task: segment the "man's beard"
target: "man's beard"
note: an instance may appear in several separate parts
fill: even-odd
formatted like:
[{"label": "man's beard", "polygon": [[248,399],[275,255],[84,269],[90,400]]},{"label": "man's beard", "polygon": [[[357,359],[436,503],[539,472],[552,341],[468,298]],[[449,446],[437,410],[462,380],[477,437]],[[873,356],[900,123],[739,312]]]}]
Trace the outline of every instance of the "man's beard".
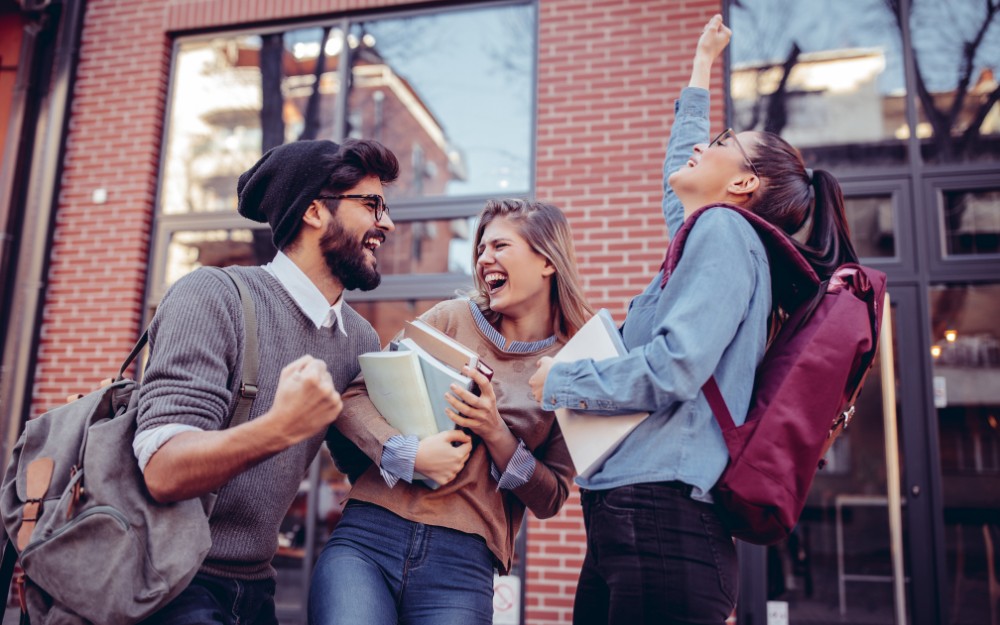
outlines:
[{"label": "man's beard", "polygon": [[[326,263],[331,272],[341,283],[346,290],[371,291],[380,284],[381,276],[375,267],[369,265],[366,260],[365,247],[350,236],[335,217],[330,223],[326,232],[320,240],[320,246]],[[366,233],[361,242],[372,236],[377,236],[384,239],[380,231]]]}]

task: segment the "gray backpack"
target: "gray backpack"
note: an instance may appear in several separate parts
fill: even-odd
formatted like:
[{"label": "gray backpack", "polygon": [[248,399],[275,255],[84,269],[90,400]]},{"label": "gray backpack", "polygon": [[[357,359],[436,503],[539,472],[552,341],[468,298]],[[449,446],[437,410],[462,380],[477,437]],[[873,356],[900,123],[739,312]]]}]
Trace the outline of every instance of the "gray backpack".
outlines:
[{"label": "gray backpack", "polygon": [[[19,556],[23,574],[15,581],[22,611],[38,624],[68,624],[133,625],[155,612],[185,589],[198,570],[211,545],[208,519],[215,501],[215,493],[171,504],[158,504],[150,496],[132,450],[138,411],[138,383],[123,376],[149,337],[145,332],[124,362],[114,383],[29,421],[15,447],[0,488],[0,512],[7,538],[0,578],[0,588],[8,588],[15,558]],[[255,395],[258,363],[256,320],[253,305],[244,283],[233,273],[225,272],[239,288],[247,334],[240,396],[231,418],[230,427],[246,421]]]}]

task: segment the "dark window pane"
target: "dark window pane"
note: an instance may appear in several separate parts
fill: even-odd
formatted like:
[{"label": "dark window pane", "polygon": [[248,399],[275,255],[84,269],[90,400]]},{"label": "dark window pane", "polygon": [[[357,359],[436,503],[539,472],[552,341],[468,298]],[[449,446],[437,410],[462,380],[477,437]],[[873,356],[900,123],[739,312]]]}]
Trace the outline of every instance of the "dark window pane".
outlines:
[{"label": "dark window pane", "polygon": [[985,589],[989,581],[995,578],[992,558],[999,542],[997,502],[1000,498],[1000,355],[1000,318],[996,313],[1000,305],[1000,286],[994,284],[931,286],[929,293],[934,406],[937,411],[945,528],[944,534],[949,581],[946,587],[953,607],[949,622],[958,625],[989,623],[994,608]]},{"label": "dark window pane", "polygon": [[1000,254],[1000,189],[975,191],[946,191],[941,194],[941,216],[944,229],[947,255]]},{"label": "dark window pane", "polygon": [[777,133],[803,151],[808,166],[845,169],[904,163],[906,159],[905,138],[909,135],[905,113],[905,96],[900,28],[883,0],[844,0],[836,3],[819,0],[747,0],[731,4],[730,18],[734,34],[731,47],[732,70],[730,87],[733,106],[733,123],[737,130],[766,130]]},{"label": "dark window pane", "polygon": [[379,139],[394,151],[402,164],[400,180],[388,190],[395,197],[522,193],[529,188],[531,167],[533,80],[535,21],[533,5],[467,10],[399,19],[369,21],[354,25],[348,39],[352,52],[353,79],[349,101],[348,123],[350,136]]},{"label": "dark window pane", "polygon": [[863,196],[845,198],[845,207],[853,243],[860,258],[890,258],[895,256],[895,243],[896,237],[893,199],[891,195]]},{"label": "dark window pane", "polygon": [[913,0],[910,24],[915,52],[918,84],[914,90],[917,97],[920,119],[916,134],[921,140],[923,157],[930,162],[1000,161],[1000,86],[996,80],[1000,68],[1000,12],[996,3],[979,0]]}]

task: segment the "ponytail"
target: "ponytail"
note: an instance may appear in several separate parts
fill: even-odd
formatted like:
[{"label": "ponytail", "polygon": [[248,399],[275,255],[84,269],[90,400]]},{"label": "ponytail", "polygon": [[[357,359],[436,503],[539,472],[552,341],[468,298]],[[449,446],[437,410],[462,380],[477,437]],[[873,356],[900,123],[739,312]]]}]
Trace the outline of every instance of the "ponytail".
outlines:
[{"label": "ponytail", "polygon": [[822,280],[829,278],[838,265],[848,262],[857,262],[858,258],[850,239],[850,235],[841,188],[835,177],[823,170],[807,171],[800,152],[779,136],[769,132],[758,132],[758,143],[752,149],[752,160],[759,173],[760,186],[750,198],[745,207],[781,229],[790,236],[809,226],[805,243],[791,239]]},{"label": "ponytail", "polygon": [[815,198],[812,211],[810,232],[804,245],[799,245],[800,250],[823,280],[828,278],[839,265],[849,262],[858,262],[857,254],[850,239],[850,234],[841,187],[834,176],[823,170],[814,170],[811,183]]}]

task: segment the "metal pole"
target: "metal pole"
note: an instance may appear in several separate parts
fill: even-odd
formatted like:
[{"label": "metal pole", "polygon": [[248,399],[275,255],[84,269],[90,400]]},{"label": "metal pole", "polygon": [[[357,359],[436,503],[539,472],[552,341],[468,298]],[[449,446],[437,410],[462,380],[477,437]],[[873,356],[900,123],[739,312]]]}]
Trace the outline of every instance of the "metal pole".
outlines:
[{"label": "metal pole", "polygon": [[887,477],[887,488],[891,559],[892,563],[895,618],[897,625],[907,625],[906,594],[905,584],[906,580],[903,557],[902,502],[895,385],[896,383],[894,361],[891,307],[889,293],[885,294],[879,349],[880,356],[883,408],[883,420]]}]

